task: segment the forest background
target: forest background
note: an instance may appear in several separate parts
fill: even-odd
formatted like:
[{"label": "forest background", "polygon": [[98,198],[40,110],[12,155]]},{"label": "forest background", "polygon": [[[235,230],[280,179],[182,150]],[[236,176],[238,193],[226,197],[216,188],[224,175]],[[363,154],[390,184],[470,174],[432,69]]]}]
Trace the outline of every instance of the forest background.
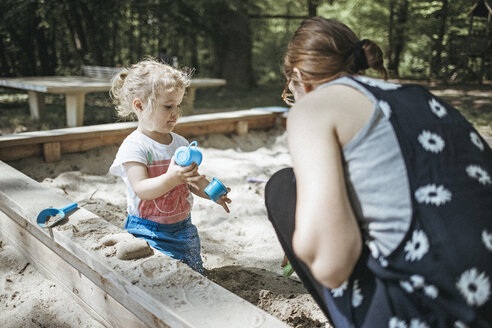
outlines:
[{"label": "forest background", "polygon": [[[353,29],[360,38],[369,38],[379,43],[386,56],[386,63],[393,78],[457,80],[478,80],[471,70],[463,71],[455,57],[466,50],[463,41],[468,33],[470,11],[476,0],[281,0],[196,0],[190,1],[160,0],[1,0],[0,5],[0,76],[70,75],[80,74],[81,65],[126,66],[148,55],[156,57],[162,48],[177,57],[180,65],[195,68],[195,77],[225,77],[228,87],[247,88],[283,80],[281,70],[282,58],[289,40],[301,21],[307,17],[316,15],[339,19]],[[485,70],[485,79],[492,79],[492,69],[488,65]],[[475,20],[478,30],[485,31],[485,23]]]},{"label": "forest background", "polygon": [[[285,82],[282,72],[282,61],[288,42],[304,18],[316,15],[338,19],[353,29],[360,38],[368,38],[378,42],[385,54],[385,63],[392,79],[409,80],[424,85],[456,107],[486,135],[492,136],[492,33],[486,38],[487,18],[477,17],[471,22],[469,12],[478,4],[486,11],[485,1],[490,6],[489,0],[206,0],[0,0],[0,76],[27,76],[82,75],[82,65],[127,66],[146,56],[157,57],[164,47],[171,56],[176,56],[180,67],[190,67],[195,69],[194,77],[224,78],[228,81],[225,87],[199,88],[196,93],[195,112],[199,113],[270,106],[285,106],[280,96]],[[21,132],[65,128],[65,100],[63,95],[47,94],[44,120],[36,120],[30,116],[27,93],[21,90],[0,87],[0,135]],[[86,94],[84,125],[119,122],[107,91]]]}]

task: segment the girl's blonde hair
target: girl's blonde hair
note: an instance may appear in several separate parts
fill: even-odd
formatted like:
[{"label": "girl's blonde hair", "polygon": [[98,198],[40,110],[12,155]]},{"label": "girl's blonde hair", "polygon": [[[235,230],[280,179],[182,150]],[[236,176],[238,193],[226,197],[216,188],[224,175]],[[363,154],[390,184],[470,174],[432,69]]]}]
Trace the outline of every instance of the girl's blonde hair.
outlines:
[{"label": "girl's blonde hair", "polygon": [[142,60],[137,63],[125,68],[113,77],[110,95],[116,108],[117,115],[122,118],[134,117],[133,104],[133,100],[137,98],[141,99],[145,109],[152,110],[159,92],[172,92],[185,89],[190,85],[192,71],[181,70],[150,57]]},{"label": "girl's blonde hair", "polygon": [[[387,72],[383,64],[383,54],[379,46],[372,41],[367,39],[362,42],[348,26],[334,19],[327,19],[320,17],[313,17],[304,21],[294,35],[288,46],[284,61],[284,73],[287,79],[307,83],[320,84],[333,79],[343,74],[360,74],[360,68],[356,63],[357,47],[361,47],[366,59],[368,68],[373,68],[387,78]],[[303,74],[305,81],[298,81],[293,71],[294,67],[298,68]]]}]

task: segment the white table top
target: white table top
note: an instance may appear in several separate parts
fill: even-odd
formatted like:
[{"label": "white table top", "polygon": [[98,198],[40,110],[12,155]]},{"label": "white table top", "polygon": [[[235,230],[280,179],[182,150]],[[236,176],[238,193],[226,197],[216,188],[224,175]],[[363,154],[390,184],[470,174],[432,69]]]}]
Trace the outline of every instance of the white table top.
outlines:
[{"label": "white table top", "polygon": [[[0,86],[10,87],[24,90],[56,94],[66,93],[71,93],[107,91],[111,88],[111,80],[107,78],[79,76],[38,76],[34,77],[12,77],[0,78]],[[190,87],[192,88],[203,87],[220,86],[226,84],[226,80],[222,79],[202,78],[204,79],[192,79]]]}]

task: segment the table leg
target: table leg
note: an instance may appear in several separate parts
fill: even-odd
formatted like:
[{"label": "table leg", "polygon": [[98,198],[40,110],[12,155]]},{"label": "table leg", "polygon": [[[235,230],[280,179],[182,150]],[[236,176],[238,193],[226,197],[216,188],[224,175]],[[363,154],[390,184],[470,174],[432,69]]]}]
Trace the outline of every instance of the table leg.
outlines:
[{"label": "table leg", "polygon": [[71,93],[66,95],[66,106],[67,126],[69,127],[82,126],[83,124],[84,111],[85,97],[85,93]]},{"label": "table leg", "polygon": [[39,92],[33,91],[28,91],[28,98],[30,110],[31,117],[35,119],[42,119],[44,115],[44,94]]}]

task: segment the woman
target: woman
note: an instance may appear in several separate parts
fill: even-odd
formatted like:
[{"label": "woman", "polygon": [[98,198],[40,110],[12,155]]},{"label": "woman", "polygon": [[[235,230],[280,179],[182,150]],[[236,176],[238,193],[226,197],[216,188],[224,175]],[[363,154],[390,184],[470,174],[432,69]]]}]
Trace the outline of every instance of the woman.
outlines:
[{"label": "woman", "polygon": [[303,22],[289,44],[284,63],[284,73],[288,81],[282,97],[289,103],[295,102],[289,114],[287,126],[289,151],[292,157],[293,169],[279,170],[266,185],[266,203],[269,215],[288,259],[308,290],[336,327],[492,327],[491,281],[492,273],[492,152],[486,143],[468,122],[453,108],[418,85],[400,85],[364,76],[364,70],[371,68],[386,76],[381,49],[371,40],[360,40],[347,26],[335,20],[316,17]]}]

